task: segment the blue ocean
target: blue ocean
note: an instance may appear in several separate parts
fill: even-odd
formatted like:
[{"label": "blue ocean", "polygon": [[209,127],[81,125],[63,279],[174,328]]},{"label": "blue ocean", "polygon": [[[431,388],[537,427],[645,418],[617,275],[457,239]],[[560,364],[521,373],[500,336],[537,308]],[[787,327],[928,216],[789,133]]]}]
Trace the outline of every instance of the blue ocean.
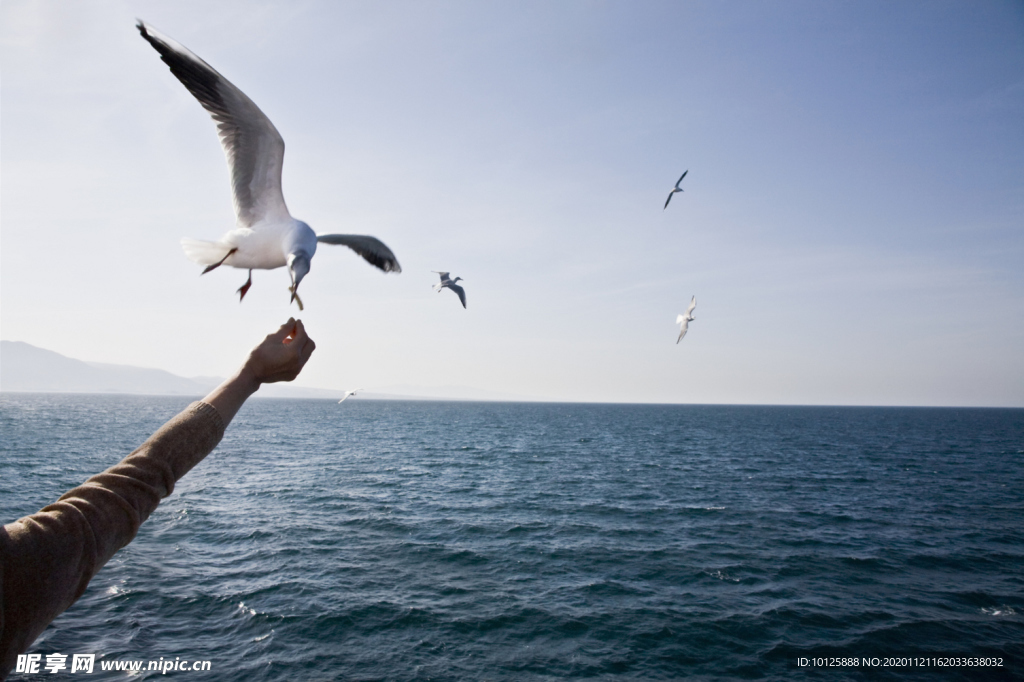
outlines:
[{"label": "blue ocean", "polygon": [[[87,592],[35,642],[34,653],[96,654],[93,674],[45,674],[46,679],[124,679],[128,673],[100,671],[101,661],[209,660],[210,671],[136,672],[134,679],[227,680],[725,680],[1024,679],[1024,410],[566,404],[281,400],[249,400],[214,453],[186,476],[128,545],[93,580]],[[0,506],[5,522],[36,511],[85,479],[117,462],[190,401],[168,397],[3,394],[0,398]],[[43,677],[13,673],[11,680]]]}]

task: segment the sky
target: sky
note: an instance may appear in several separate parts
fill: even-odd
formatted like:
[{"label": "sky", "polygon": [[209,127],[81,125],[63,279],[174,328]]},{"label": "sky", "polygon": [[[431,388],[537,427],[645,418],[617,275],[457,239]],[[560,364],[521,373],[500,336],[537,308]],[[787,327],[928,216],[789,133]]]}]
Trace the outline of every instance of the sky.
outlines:
[{"label": "sky", "polygon": [[[458,386],[544,400],[679,403],[1024,406],[1024,5],[1019,2],[467,2],[208,2],[3,0],[0,11],[0,335],[84,360],[159,368],[184,376],[229,375],[262,337],[296,314],[318,347],[296,384],[329,389]],[[223,267],[205,276],[181,253],[180,238],[216,239],[234,226],[227,169],[212,121],[133,27],[139,17],[198,54],[256,101],[287,142],[282,182],[289,210],[317,231],[374,234],[395,250],[404,272],[384,275],[344,248],[321,245],[301,289],[306,311],[290,306],[286,270],[259,271],[243,304],[235,294],[247,272]],[[468,310],[449,292],[434,293],[435,269],[464,277]],[[698,304],[687,335],[677,346],[675,319],[695,294]],[[663,202],[682,171],[689,173],[666,211]]]}]

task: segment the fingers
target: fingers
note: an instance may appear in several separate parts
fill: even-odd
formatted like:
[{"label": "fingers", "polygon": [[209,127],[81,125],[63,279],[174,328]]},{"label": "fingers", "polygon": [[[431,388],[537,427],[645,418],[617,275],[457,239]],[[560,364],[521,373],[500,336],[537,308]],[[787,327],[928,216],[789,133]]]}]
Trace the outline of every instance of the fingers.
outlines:
[{"label": "fingers", "polygon": [[303,347],[300,352],[300,368],[305,365],[315,349],[316,345],[312,339],[308,339],[308,342]]},{"label": "fingers", "polygon": [[304,326],[300,319],[295,321],[291,336],[293,343],[298,343],[300,348],[309,338],[305,331]]},{"label": "fingers", "polygon": [[272,383],[280,381],[291,381],[297,376],[312,354],[316,345],[309,337],[302,322],[292,317],[276,331],[267,336],[263,342],[252,351],[246,365],[260,383]]},{"label": "fingers", "polygon": [[298,351],[299,356],[300,368],[306,363],[315,348],[315,342],[310,338],[305,330],[303,323],[300,320],[295,322],[295,330],[292,337],[292,342]]},{"label": "fingers", "polygon": [[295,318],[289,318],[289,320],[282,325],[277,331],[267,336],[268,340],[272,340],[281,343],[286,342],[287,338],[294,330],[297,324]]},{"label": "fingers", "polygon": [[301,369],[314,351],[316,346],[315,342],[309,337],[301,320],[297,320],[290,318],[288,322],[279,330],[278,335],[283,331],[287,330],[287,336],[279,341],[287,346],[290,352],[295,354],[295,356],[298,361],[298,369]]}]

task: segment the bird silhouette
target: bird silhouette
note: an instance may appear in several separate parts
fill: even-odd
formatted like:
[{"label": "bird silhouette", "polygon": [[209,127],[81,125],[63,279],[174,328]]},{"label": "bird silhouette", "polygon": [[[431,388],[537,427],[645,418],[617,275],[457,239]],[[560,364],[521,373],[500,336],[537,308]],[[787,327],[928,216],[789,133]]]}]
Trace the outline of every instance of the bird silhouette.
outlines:
[{"label": "bird silhouette", "polygon": [[432,271],[440,275],[440,283],[431,286],[439,293],[444,288],[448,288],[457,294],[464,308],[466,308],[466,295],[463,287],[455,283],[463,279],[459,276],[451,280],[449,272],[439,271]]},{"label": "bird silhouette", "polygon": [[670,192],[663,208],[663,210],[666,209],[675,193],[684,191],[679,186],[681,182],[688,172],[688,168],[680,177],[676,183],[674,188]]},{"label": "bird silhouette", "polygon": [[350,391],[346,391],[342,399],[338,401],[339,404],[342,403],[351,396],[355,396],[357,392],[363,390],[362,388],[358,388]]},{"label": "bird silhouette", "polygon": [[696,319],[691,315],[696,306],[695,297],[694,295],[684,316],[683,314],[678,315],[676,323],[681,325],[680,333],[677,339],[677,345],[686,334],[688,329],[688,323]]}]

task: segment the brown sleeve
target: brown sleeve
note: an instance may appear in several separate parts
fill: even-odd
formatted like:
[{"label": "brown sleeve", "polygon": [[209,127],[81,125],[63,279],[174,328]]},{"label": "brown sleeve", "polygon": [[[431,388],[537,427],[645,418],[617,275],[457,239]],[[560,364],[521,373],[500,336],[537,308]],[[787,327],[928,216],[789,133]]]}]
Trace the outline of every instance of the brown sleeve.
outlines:
[{"label": "brown sleeve", "polygon": [[24,652],[51,621],[81,596],[91,579],[118,550],[133,540],[139,527],[165,497],[172,493],[175,482],[211,452],[223,436],[225,424],[214,406],[196,401],[160,428],[152,437],[118,464],[86,481],[40,511],[2,527],[0,536],[0,681],[15,667],[17,655]]}]

